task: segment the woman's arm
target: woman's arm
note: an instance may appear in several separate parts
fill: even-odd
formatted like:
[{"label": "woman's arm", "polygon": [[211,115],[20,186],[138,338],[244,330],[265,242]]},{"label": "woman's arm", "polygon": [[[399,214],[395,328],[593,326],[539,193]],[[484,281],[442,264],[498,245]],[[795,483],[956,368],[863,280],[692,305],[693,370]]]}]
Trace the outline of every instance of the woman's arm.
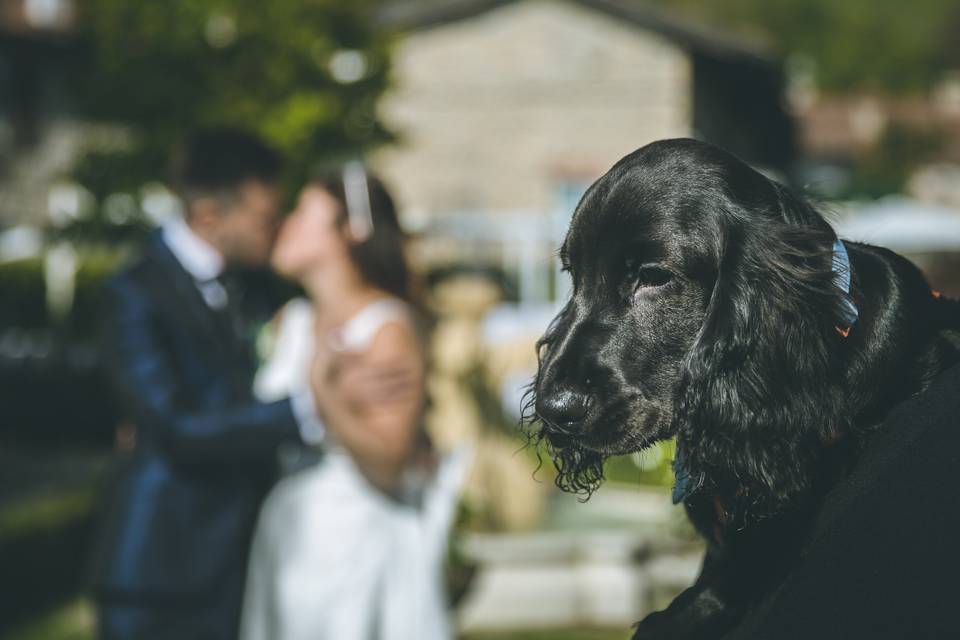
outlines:
[{"label": "woman's arm", "polygon": [[[416,442],[425,399],[424,376],[425,365],[423,352],[412,328],[401,322],[390,322],[379,330],[370,348],[362,355],[329,353],[323,341],[319,341],[312,379],[319,409],[328,429],[337,441],[348,450],[363,473],[374,485],[389,493],[395,490],[404,467],[410,459]],[[360,398],[351,401],[359,379],[373,371],[388,369],[402,371],[392,392],[376,400]]]}]

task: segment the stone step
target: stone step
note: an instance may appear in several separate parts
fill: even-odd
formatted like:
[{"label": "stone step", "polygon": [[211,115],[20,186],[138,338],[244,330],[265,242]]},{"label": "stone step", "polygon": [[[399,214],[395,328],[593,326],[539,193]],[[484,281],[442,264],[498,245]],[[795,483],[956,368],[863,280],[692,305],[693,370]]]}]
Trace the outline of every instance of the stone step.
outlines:
[{"label": "stone step", "polygon": [[465,553],[480,564],[478,575],[458,614],[458,625],[464,633],[571,626],[627,626],[691,584],[697,575],[702,554],[696,547],[651,554],[649,541],[643,536],[621,531],[597,531],[592,532],[551,532],[504,536],[471,536],[464,544]]}]

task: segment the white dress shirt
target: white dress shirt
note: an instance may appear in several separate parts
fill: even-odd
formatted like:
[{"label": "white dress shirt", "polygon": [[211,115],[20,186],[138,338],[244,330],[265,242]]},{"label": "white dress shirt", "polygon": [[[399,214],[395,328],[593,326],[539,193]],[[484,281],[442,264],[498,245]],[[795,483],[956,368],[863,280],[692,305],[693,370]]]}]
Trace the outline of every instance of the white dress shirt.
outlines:
[{"label": "white dress shirt", "polygon": [[[184,219],[178,216],[166,222],[162,229],[162,239],[182,267],[194,280],[197,287],[208,306],[216,310],[224,309],[228,301],[228,293],[218,279],[225,267],[225,260],[219,252],[191,229]],[[324,438],[325,428],[319,416],[314,398],[307,379],[290,391],[291,407],[298,425],[301,437],[305,443],[312,445],[319,444]]]},{"label": "white dress shirt", "polygon": [[163,240],[185,271],[192,276],[205,301],[213,309],[224,309],[228,300],[226,290],[217,279],[224,271],[225,261],[217,250],[191,230],[183,218],[177,216],[166,222],[162,229]]}]

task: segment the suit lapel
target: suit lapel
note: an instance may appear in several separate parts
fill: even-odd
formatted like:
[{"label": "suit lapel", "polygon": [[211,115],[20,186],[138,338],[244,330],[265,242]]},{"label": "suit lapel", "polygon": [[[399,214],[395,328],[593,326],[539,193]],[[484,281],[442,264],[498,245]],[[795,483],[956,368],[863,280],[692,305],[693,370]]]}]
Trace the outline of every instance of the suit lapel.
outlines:
[{"label": "suit lapel", "polygon": [[149,258],[158,266],[156,271],[158,278],[154,290],[163,301],[164,308],[176,315],[178,320],[205,337],[222,352],[228,352],[233,346],[231,336],[223,330],[223,324],[206,302],[192,278],[183,268],[158,234],[148,250]]}]

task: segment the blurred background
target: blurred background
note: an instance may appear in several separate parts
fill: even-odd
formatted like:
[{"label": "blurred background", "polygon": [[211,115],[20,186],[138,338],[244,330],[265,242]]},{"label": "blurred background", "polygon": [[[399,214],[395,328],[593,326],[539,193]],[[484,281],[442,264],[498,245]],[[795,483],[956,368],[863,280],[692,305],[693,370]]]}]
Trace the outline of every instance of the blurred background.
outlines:
[{"label": "blurred background", "polygon": [[115,410],[101,380],[93,338],[99,286],[152,228],[177,211],[177,202],[162,180],[171,144],[186,131],[203,125],[236,125],[254,130],[282,149],[291,162],[286,182],[291,194],[317,164],[360,155],[382,174],[400,201],[403,223],[414,239],[411,251],[439,320],[433,339],[431,432],[440,443],[476,442],[478,455],[464,498],[452,561],[458,625],[465,639],[624,638],[627,626],[689,584],[697,572],[699,549],[679,510],[669,507],[671,445],[608,462],[606,485],[586,504],[554,490],[549,463],[540,464],[516,429],[522,389],[535,370],[534,342],[569,291],[554,254],[583,189],[623,155],[659,137],[692,136],[724,146],[769,175],[818,198],[843,237],[890,246],[918,262],[938,290],[960,295],[960,3],[955,0],[568,0],[270,0],[0,0],[0,639],[93,638],[93,616],[82,581],[98,488],[105,480],[114,447]]}]

